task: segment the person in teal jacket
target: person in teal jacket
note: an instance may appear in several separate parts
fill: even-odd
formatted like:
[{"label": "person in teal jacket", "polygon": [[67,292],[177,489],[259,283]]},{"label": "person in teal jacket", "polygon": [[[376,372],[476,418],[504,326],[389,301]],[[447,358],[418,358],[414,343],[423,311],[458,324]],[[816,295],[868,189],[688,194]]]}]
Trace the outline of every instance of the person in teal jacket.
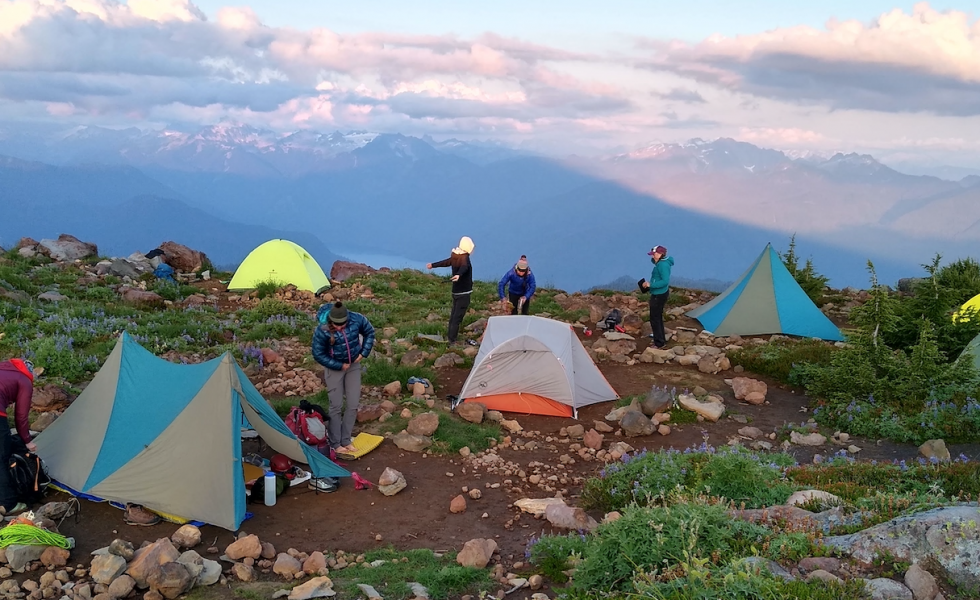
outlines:
[{"label": "person in teal jacket", "polygon": [[671,270],[675,260],[667,254],[667,249],[661,245],[657,245],[648,253],[654,266],[652,270],[651,277],[649,282],[641,280],[641,288],[650,293],[649,307],[652,332],[650,336],[657,348],[663,348],[666,344],[666,339],[663,318],[663,313],[669,294],[669,285]]}]

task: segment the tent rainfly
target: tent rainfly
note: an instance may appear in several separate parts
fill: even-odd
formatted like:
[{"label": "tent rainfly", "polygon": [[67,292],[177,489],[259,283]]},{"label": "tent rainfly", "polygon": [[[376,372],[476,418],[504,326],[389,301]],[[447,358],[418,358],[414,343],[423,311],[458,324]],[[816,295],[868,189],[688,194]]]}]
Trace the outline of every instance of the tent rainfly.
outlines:
[{"label": "tent rainfly", "polygon": [[783,334],[837,341],[844,340],[841,332],[820,310],[806,294],[790,273],[771,245],[768,245],[744,274],[719,296],[706,304],[686,313],[690,317],[698,319],[706,331],[717,336],[742,335]]},{"label": "tent rainfly", "polygon": [[242,462],[241,431],[243,419],[277,452],[308,465],[314,477],[349,476],[348,472],[297,439],[246,377],[230,353],[200,364],[178,365],[152,355],[124,332],[92,382],[57,420],[35,439],[51,478],[77,492],[120,503],[137,503],[157,512],[237,530],[245,516],[245,485]]},{"label": "tent rainfly", "polygon": [[261,244],[250,253],[236,271],[228,286],[228,290],[239,290],[254,289],[259,283],[272,280],[285,284],[293,284],[299,289],[317,293],[330,287],[329,280],[315,259],[302,247],[288,240],[274,239]]},{"label": "tent rainfly", "polygon": [[475,363],[459,395],[464,401],[482,403],[492,410],[571,417],[577,414],[578,408],[596,403],[617,399],[618,395],[601,373],[569,325],[554,320],[532,316],[494,316],[489,319]]},{"label": "tent rainfly", "polygon": [[969,321],[969,316],[974,313],[980,313],[980,293],[964,303],[954,314],[953,318],[955,322],[964,321]]},{"label": "tent rainfly", "polygon": [[980,373],[980,335],[977,335],[966,347],[961,354],[958,360],[971,362]]}]

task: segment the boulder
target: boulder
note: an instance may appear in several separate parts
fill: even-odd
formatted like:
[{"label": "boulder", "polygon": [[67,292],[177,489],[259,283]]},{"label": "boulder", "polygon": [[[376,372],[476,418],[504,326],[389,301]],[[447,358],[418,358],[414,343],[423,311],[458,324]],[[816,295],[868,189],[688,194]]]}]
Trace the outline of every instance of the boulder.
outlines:
[{"label": "boulder", "polygon": [[58,302],[68,300],[68,297],[60,293],[53,291],[49,291],[41,293],[36,297],[39,300],[50,302]]},{"label": "boulder", "polygon": [[479,424],[484,420],[487,410],[484,404],[477,402],[463,402],[456,407],[455,412],[460,418],[469,422]]},{"label": "boulder", "polygon": [[632,411],[643,412],[637,400],[634,398],[628,406],[620,407],[609,412],[604,418],[606,421],[619,422],[627,412]]},{"label": "boulder", "polygon": [[407,432],[412,435],[417,436],[422,436],[426,437],[430,436],[438,429],[439,423],[439,416],[433,412],[426,412],[419,415],[410,420],[407,426]]},{"label": "boulder", "polygon": [[98,250],[95,244],[83,242],[73,236],[66,234],[60,234],[57,240],[43,239],[37,246],[37,252],[51,258],[52,260],[64,262],[71,262],[81,259],[98,256]]},{"label": "boulder", "polygon": [[23,545],[19,545],[13,544],[5,548],[5,557],[9,568],[16,572],[22,572],[28,564],[34,561],[39,560],[46,548],[45,546]]},{"label": "boulder", "polygon": [[193,250],[183,245],[171,241],[167,241],[160,245],[159,249],[163,251],[167,264],[175,270],[179,272],[189,273],[199,271],[203,266],[205,262],[209,262],[206,256],[203,252]]},{"label": "boulder", "polygon": [[814,501],[825,505],[838,506],[842,504],[842,500],[834,494],[820,490],[802,490],[793,493],[786,502],[787,506],[800,506]]},{"label": "boulder", "polygon": [[950,453],[943,439],[934,439],[924,442],[919,448],[919,453],[927,459],[934,459],[940,462],[948,462],[952,459]]},{"label": "boulder", "polygon": [[134,558],[135,554],[135,549],[132,543],[126,540],[116,538],[111,542],[107,549],[108,553],[121,557],[128,562]]},{"label": "boulder", "polygon": [[32,405],[37,409],[44,411],[52,410],[68,403],[69,401],[69,396],[62,388],[54,384],[45,384],[42,388],[35,390],[32,399]]},{"label": "boulder", "polygon": [[61,415],[61,411],[51,411],[40,413],[33,423],[31,425],[31,429],[35,431],[42,432],[54,422]]},{"label": "boulder", "polygon": [[670,408],[673,402],[673,397],[666,387],[653,386],[644,399],[640,404],[641,412],[648,417],[652,417],[658,413],[664,412]]},{"label": "boulder", "polygon": [[767,393],[767,383],[758,380],[746,377],[736,377],[732,379],[732,387],[736,400],[745,400],[748,395],[752,393],[761,393],[763,401]]},{"label": "boulder", "polygon": [[164,298],[157,293],[136,288],[124,288],[120,293],[122,300],[130,304],[139,305],[161,307],[165,305]]},{"label": "boulder", "polygon": [[390,384],[385,385],[383,389],[384,393],[390,396],[397,396],[401,394],[402,390],[402,386],[401,382],[396,380],[389,383]]},{"label": "boulder", "polygon": [[841,567],[841,563],[839,559],[831,557],[808,557],[803,559],[799,562],[798,567],[801,571],[809,573],[814,571],[821,570],[834,574],[838,573]]},{"label": "boulder", "polygon": [[323,553],[319,551],[314,551],[303,561],[302,568],[303,572],[309,575],[323,575],[327,574],[327,566],[326,559]]},{"label": "boulder", "polygon": [[380,492],[387,496],[392,496],[398,493],[407,487],[407,483],[405,477],[401,472],[387,466],[379,479],[378,488]]},{"label": "boulder", "polygon": [[163,538],[137,550],[128,566],[126,573],[132,577],[140,589],[149,588],[149,577],[163,565],[176,561],[180,555],[169,539]]},{"label": "boulder", "polygon": [[465,363],[464,359],[457,354],[452,352],[448,352],[440,356],[434,361],[433,366],[437,368],[453,367]]},{"label": "boulder", "polygon": [[246,558],[257,559],[262,555],[262,545],[258,537],[254,534],[250,534],[238,539],[229,545],[225,551],[225,555],[230,559],[236,561]]},{"label": "boulder", "polygon": [[140,272],[131,264],[126,259],[117,258],[112,260],[106,269],[106,274],[120,278],[128,277],[134,280],[140,278]]},{"label": "boulder", "polygon": [[110,598],[117,599],[125,598],[131,594],[135,588],[135,581],[129,576],[124,574],[115,578],[108,586],[108,590],[107,592]]},{"label": "boulder", "polygon": [[935,577],[916,563],[910,566],[905,574],[904,579],[905,585],[912,593],[914,600],[933,600],[939,594],[940,590]]},{"label": "boulder", "polygon": [[387,414],[383,407],[379,405],[372,404],[370,405],[362,405],[358,407],[356,419],[358,423],[373,421],[380,419],[382,415]]},{"label": "boulder", "polygon": [[378,271],[366,264],[346,261],[335,261],[332,266],[329,274],[330,280],[338,282],[344,282],[349,278],[354,276],[375,273]]},{"label": "boulder", "polygon": [[691,394],[680,394],[677,399],[680,406],[685,409],[696,413],[700,415],[705,419],[712,422],[717,422],[725,412],[725,405],[715,396],[709,396],[707,401],[700,401]]},{"label": "boulder", "polygon": [[627,437],[637,437],[650,435],[656,431],[656,427],[653,422],[642,413],[638,411],[629,411],[624,414],[620,422],[620,426]]},{"label": "boulder", "polygon": [[39,559],[42,565],[48,568],[58,568],[66,566],[70,555],[69,550],[58,547],[47,547],[41,555]]},{"label": "boulder", "polygon": [[176,548],[181,549],[192,548],[201,543],[201,530],[192,524],[184,524],[170,537],[172,542]]},{"label": "boulder", "polygon": [[497,547],[497,543],[491,539],[478,538],[467,541],[464,545],[462,550],[458,554],[456,560],[461,566],[481,569],[486,567],[489,563]]},{"label": "boulder", "polygon": [[576,424],[574,425],[568,426],[565,430],[567,436],[573,439],[580,439],[584,437],[585,431],[584,426],[580,424]]},{"label": "boulder", "polygon": [[333,589],[333,584],[330,578],[326,576],[321,576],[312,579],[293,588],[289,591],[288,600],[308,600],[321,597],[331,597],[337,594]]},{"label": "boulder", "polygon": [[524,512],[537,517],[543,516],[549,506],[556,504],[564,505],[564,501],[559,498],[524,498],[515,502],[514,506]]},{"label": "boulder", "polygon": [[591,429],[584,435],[583,444],[587,447],[594,450],[599,450],[602,446],[604,436],[596,431],[595,429]]},{"label": "boulder", "polygon": [[466,500],[464,496],[460,494],[453,498],[450,505],[450,512],[456,514],[462,513],[466,511],[467,505]]},{"label": "boulder", "polygon": [[949,579],[957,585],[968,587],[980,580],[980,511],[980,507],[963,505],[938,508],[897,518],[853,534],[825,538],[824,545],[845,552],[857,560],[869,563],[879,554],[887,552],[899,561],[910,563],[936,563],[944,569]]},{"label": "boulder", "polygon": [[400,449],[411,452],[421,452],[432,445],[432,440],[427,437],[411,434],[406,431],[403,431],[392,438],[393,443]]},{"label": "boulder", "polygon": [[790,442],[793,444],[808,446],[819,446],[824,444],[828,440],[825,436],[817,432],[813,432],[805,435],[793,430],[790,435]]},{"label": "boulder", "polygon": [[255,576],[254,570],[252,566],[241,563],[235,563],[231,569],[232,575],[239,580],[243,582],[249,582],[254,580]]},{"label": "boulder", "polygon": [[165,598],[172,600],[189,591],[193,586],[196,579],[183,564],[176,562],[168,562],[151,571],[147,576],[147,582],[151,590],[158,592]]},{"label": "boulder", "polygon": [[286,553],[279,553],[273,566],[273,572],[289,580],[294,579],[296,574],[303,570],[302,565],[297,559]]},{"label": "boulder", "polygon": [[426,362],[425,353],[419,349],[413,349],[405,353],[402,357],[399,362],[401,366],[410,367],[420,367]]},{"label": "boulder", "polygon": [[590,531],[598,526],[597,522],[591,517],[587,515],[583,509],[579,507],[571,507],[563,504],[550,504],[545,510],[545,517],[554,527],[579,531]]},{"label": "boulder", "polygon": [[913,600],[913,594],[909,589],[900,583],[888,578],[877,578],[871,580],[866,583],[865,590],[872,600]]},{"label": "boulder", "polygon": [[761,438],[765,435],[761,430],[755,427],[749,426],[739,428],[738,433],[739,435],[753,440]]},{"label": "boulder", "polygon": [[93,557],[91,562],[90,571],[90,577],[97,583],[105,585],[111,584],[118,578],[122,576],[132,581],[131,577],[123,575],[127,567],[127,561],[119,556],[112,554],[101,554]]}]

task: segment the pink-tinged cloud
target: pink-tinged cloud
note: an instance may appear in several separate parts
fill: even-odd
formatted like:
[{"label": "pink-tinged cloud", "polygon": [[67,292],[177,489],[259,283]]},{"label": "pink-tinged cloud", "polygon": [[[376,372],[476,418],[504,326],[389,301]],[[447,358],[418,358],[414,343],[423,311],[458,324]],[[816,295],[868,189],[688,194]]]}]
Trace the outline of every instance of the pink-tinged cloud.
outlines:
[{"label": "pink-tinged cloud", "polygon": [[829,21],[824,29],[801,26],[736,37],[715,36],[695,44],[648,41],[641,44],[644,49],[653,51],[653,57],[640,63],[647,68],[674,72],[693,79],[753,95],[787,101],[825,105],[835,108],[855,108],[894,112],[924,111],[954,115],[980,115],[980,20],[960,11],[936,11],[926,3],[919,3],[909,15],[899,9],[883,14],[874,23],[866,24],[855,21]]},{"label": "pink-tinged cloud", "polygon": [[612,85],[581,80],[564,72],[564,64],[594,61],[593,57],[487,33],[472,40],[450,35],[412,35],[381,33],[343,34],[321,28],[302,30],[266,26],[250,8],[222,8],[212,22],[189,0],[0,0],[0,101],[73,106],[77,112],[93,114],[140,114],[149,119],[162,119],[174,113],[208,115],[225,106],[228,117],[243,114],[267,124],[284,120],[316,126],[370,125],[373,119],[437,120],[459,118],[501,118],[531,123],[545,114],[561,119],[600,118],[632,109],[624,93]]},{"label": "pink-tinged cloud", "polygon": [[827,139],[821,134],[814,131],[796,128],[743,128],[739,131],[739,139],[748,142],[758,145],[763,145],[780,148],[795,147],[803,147],[810,148],[823,146]]}]

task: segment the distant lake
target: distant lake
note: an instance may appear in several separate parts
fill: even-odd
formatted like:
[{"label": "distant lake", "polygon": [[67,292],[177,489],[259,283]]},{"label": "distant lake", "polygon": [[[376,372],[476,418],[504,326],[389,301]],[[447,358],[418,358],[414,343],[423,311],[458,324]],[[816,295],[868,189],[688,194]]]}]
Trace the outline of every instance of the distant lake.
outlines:
[{"label": "distant lake", "polygon": [[365,264],[373,268],[378,269],[384,267],[388,267],[392,269],[415,269],[424,271],[427,263],[399,256],[344,251],[336,248],[334,252],[344,257],[353,262]]}]

